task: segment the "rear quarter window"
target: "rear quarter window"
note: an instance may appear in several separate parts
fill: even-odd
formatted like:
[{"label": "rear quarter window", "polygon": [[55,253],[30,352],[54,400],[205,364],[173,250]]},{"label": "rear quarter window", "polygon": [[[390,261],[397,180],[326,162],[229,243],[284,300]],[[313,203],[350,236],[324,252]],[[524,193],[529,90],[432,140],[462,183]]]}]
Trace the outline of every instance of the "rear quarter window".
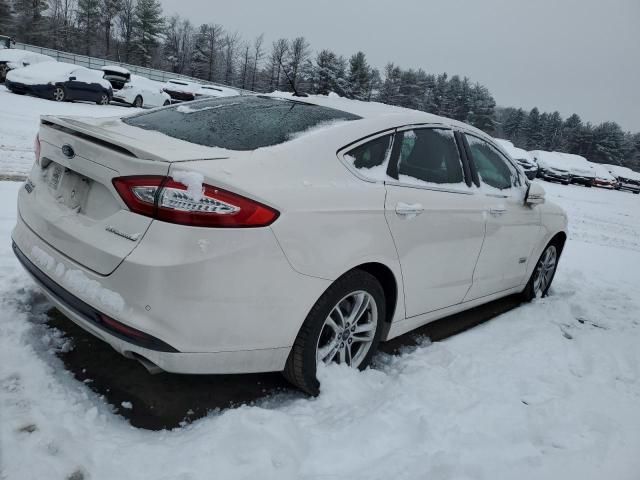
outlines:
[{"label": "rear quarter window", "polygon": [[356,120],[362,118],[350,113],[297,101],[259,96],[215,98],[194,102],[185,103],[176,107],[147,112],[122,120],[129,125],[149,130],[157,131],[172,137],[205,146],[225,148],[231,150],[246,151],[281,144],[310,129],[331,123]]}]

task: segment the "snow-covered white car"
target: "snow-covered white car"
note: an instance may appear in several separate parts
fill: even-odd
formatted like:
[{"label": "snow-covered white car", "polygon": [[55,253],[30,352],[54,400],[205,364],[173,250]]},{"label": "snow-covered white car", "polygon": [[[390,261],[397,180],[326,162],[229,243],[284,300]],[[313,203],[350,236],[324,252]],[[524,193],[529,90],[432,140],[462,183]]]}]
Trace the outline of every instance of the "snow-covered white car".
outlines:
[{"label": "snow-covered white car", "polygon": [[593,164],[583,157],[579,155],[564,153],[552,152],[561,156],[564,160],[566,165],[568,166],[571,177],[571,183],[577,183],[591,188],[595,183],[596,173]]},{"label": "snow-covered white car", "polygon": [[609,171],[605,165],[594,163],[592,163],[595,172],[595,176],[594,185],[603,188],[607,188],[612,189],[617,188],[618,182],[616,178]]},{"label": "snow-covered white car", "polygon": [[538,150],[530,152],[535,160],[539,168],[537,175],[538,177],[548,181],[559,182],[567,186],[571,181],[570,167],[568,166],[565,158],[557,152],[552,152]]},{"label": "snow-covered white car", "polygon": [[165,83],[163,89],[171,98],[171,102],[176,103],[186,101],[193,101],[196,97],[196,93],[200,90],[201,86],[199,84],[182,80],[174,79],[175,80],[170,80]]},{"label": "snow-covered white car", "polygon": [[183,373],[229,373],[282,371],[291,382],[312,395],[318,392],[317,364],[337,362],[361,369],[368,365],[379,344],[427,323],[510,294],[521,294],[527,299],[547,295],[566,239],[567,219],[562,209],[545,200],[545,192],[537,182],[530,183],[492,138],[467,124],[421,112],[338,98],[251,95],[207,100],[139,113],[118,120],[42,116],[33,170],[18,196],[19,216],[12,235],[14,253],[55,305],[67,316],[129,358],[137,359],[151,369]]},{"label": "snow-covered white car", "polygon": [[13,49],[0,49],[0,83],[4,82],[8,72],[12,70],[43,62],[49,62],[56,61],[52,57],[37,53],[23,50]]},{"label": "snow-covered white car", "polygon": [[640,173],[632,170],[630,168],[616,165],[604,165],[609,171],[616,178],[618,182],[616,189],[629,191],[635,194],[640,194]]},{"label": "snow-covered white car", "polygon": [[537,177],[538,171],[538,166],[531,153],[520,148],[514,146],[513,143],[508,140],[495,138],[495,140],[523,169],[528,179],[532,180]]},{"label": "snow-covered white car", "polygon": [[198,99],[206,97],[224,97],[235,96],[240,95],[239,91],[231,88],[215,85],[200,85],[200,87],[195,93],[195,98]]},{"label": "snow-covered white car", "polygon": [[167,93],[163,91],[163,84],[138,75],[132,74],[125,68],[116,66],[106,66],[102,68],[104,74],[104,78],[111,83],[113,90],[113,96],[112,101],[128,104],[138,108],[147,107],[156,107],[169,105],[171,102],[171,98]]},{"label": "snow-covered white car", "polygon": [[110,83],[102,77],[102,72],[71,64],[53,61],[55,62],[45,62],[11,71],[7,74],[5,85],[8,90],[17,94],[28,94],[56,101],[88,101],[107,106],[112,96],[112,88]]}]

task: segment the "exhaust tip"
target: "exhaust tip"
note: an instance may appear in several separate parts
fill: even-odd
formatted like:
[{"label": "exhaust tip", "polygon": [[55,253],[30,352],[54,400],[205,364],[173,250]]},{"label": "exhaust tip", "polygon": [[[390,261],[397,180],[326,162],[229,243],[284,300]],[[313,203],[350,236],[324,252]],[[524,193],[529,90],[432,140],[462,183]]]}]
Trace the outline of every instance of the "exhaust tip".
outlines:
[{"label": "exhaust tip", "polygon": [[131,356],[146,368],[147,371],[152,375],[160,374],[165,371],[160,367],[146,358],[134,352],[131,352]]}]

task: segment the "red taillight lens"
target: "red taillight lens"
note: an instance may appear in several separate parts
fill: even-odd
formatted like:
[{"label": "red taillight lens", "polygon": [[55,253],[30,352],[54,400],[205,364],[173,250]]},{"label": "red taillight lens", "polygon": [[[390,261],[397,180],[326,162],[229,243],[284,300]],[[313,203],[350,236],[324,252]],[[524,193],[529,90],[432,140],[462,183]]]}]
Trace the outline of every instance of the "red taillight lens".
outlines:
[{"label": "red taillight lens", "polygon": [[237,194],[204,184],[201,198],[195,198],[188,194],[186,186],[167,177],[157,176],[133,176],[115,178],[112,183],[131,211],[166,222],[191,226],[229,228],[247,228],[268,226],[278,218],[279,212],[267,206]]},{"label": "red taillight lens", "polygon": [[34,145],[35,163],[39,165],[41,149],[40,139],[39,138],[39,134],[37,134],[34,140]]}]

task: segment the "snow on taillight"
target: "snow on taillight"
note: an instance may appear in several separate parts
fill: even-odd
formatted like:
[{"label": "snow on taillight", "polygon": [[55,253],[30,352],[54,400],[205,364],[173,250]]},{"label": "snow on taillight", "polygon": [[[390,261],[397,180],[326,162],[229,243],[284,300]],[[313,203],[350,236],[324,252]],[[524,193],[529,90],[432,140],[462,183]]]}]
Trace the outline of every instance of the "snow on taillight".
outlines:
[{"label": "snow on taillight", "polygon": [[40,164],[40,160],[41,146],[39,136],[39,134],[37,134],[34,140],[34,146],[35,162],[38,166]]},{"label": "snow on taillight", "polygon": [[203,185],[202,195],[195,197],[188,190],[187,186],[168,177],[154,176],[133,176],[115,178],[112,183],[131,211],[166,222],[191,226],[229,228],[247,228],[268,226],[278,218],[279,212],[265,205],[237,194],[208,185]]}]

